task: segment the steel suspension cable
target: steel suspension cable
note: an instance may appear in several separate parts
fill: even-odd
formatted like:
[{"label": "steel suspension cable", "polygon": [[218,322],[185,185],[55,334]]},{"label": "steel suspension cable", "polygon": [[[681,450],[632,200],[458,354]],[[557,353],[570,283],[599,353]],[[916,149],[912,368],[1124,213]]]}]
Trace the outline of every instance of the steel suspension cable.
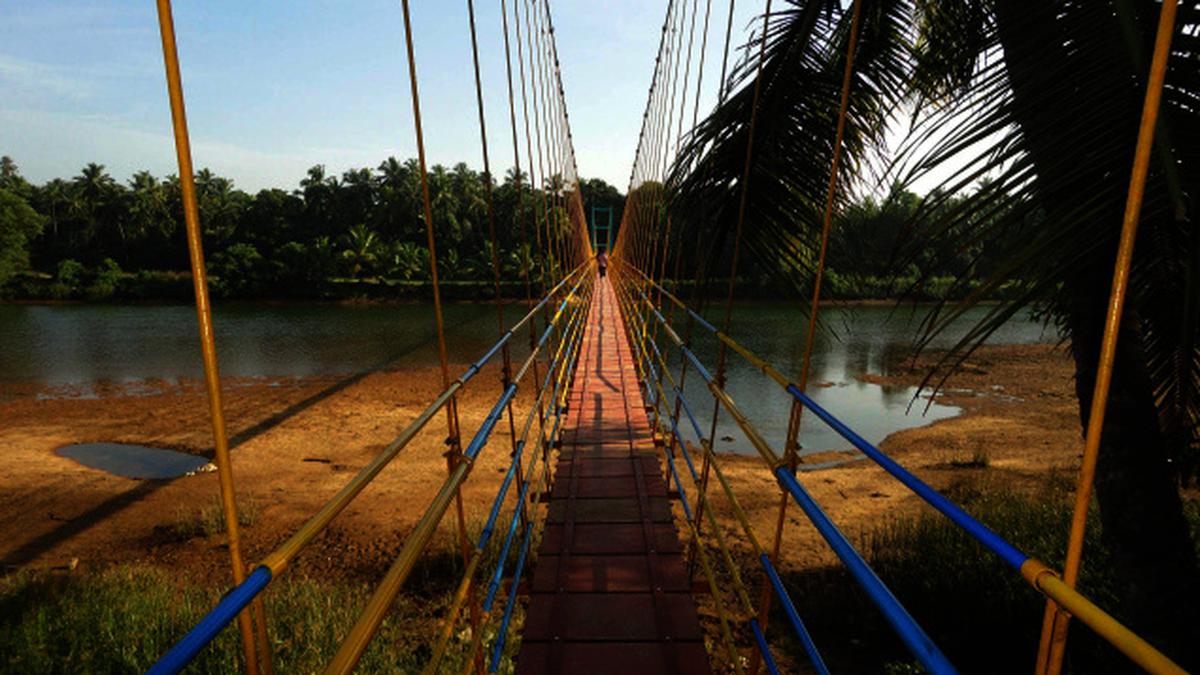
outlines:
[{"label": "steel suspension cable", "polygon": [[[735,0],[729,0],[725,33],[722,50],[721,73],[718,82],[718,107],[725,102],[727,94],[726,82],[729,51],[731,40],[733,19],[735,8]],[[709,461],[706,453],[702,461],[701,483],[697,500],[697,528],[702,530],[703,520],[699,517],[704,511],[706,502],[709,472]],[[706,297],[701,288],[701,281],[706,273],[700,268],[707,264],[701,260],[693,271],[693,297],[701,301]],[[681,373],[685,372],[689,361],[681,353]],[[690,345],[691,330],[694,320],[690,320],[688,326],[688,345]],[[716,420],[715,414],[712,429],[715,434]],[[710,434],[708,443],[712,443],[714,436]],[[719,414],[719,407],[715,407],[714,412]],[[694,111],[693,128],[696,120]]]},{"label": "steel suspension cable", "polygon": [[[684,84],[677,115],[676,132],[674,136],[674,151],[668,145],[664,153],[661,175],[665,177],[668,171],[676,162],[683,133],[683,129],[690,79],[698,4],[698,0],[693,0],[692,4],[686,50],[686,63],[683,79]],[[660,208],[666,216],[666,226],[663,236],[663,246],[660,258],[658,277],[660,282],[665,282],[668,261],[671,250],[671,238],[673,219],[667,211],[667,196],[665,188],[660,192]],[[656,345],[658,337],[658,325],[655,323],[651,339]],[[672,114],[675,115],[674,103],[676,82],[672,86]],[[672,418],[673,424],[677,423],[678,409]],[[676,257],[679,258],[681,247],[676,247]],[[660,385],[664,369],[659,373],[658,380]],[[678,60],[676,60],[674,73],[678,74]],[[697,89],[696,96],[697,102],[699,98],[699,89]],[[680,34],[680,44],[682,44],[682,34]]]},{"label": "steel suspension cable", "polygon": [[[525,215],[525,201],[522,189],[521,156],[516,117],[516,105],[513,81],[513,73],[507,7],[507,0],[501,0],[501,13],[505,52],[506,77],[511,134],[513,147],[517,209],[516,217],[521,235],[521,244],[519,248],[521,263],[521,273],[524,278],[527,305],[532,306],[532,271],[530,267],[531,259],[526,253],[533,250],[529,245],[528,228]],[[534,321],[529,328],[529,347],[532,352],[536,342],[536,326]],[[533,375],[537,388],[535,395],[541,396],[541,379],[538,372],[538,365],[535,361]],[[541,422],[544,426],[544,418]]]},{"label": "steel suspension cable", "polygon": [[[705,16],[703,25],[696,87],[695,91],[691,129],[695,129],[698,123],[699,102],[702,95],[712,0],[705,0]],[[687,368],[687,360],[681,356],[680,374],[674,409],[670,416],[672,426],[676,427],[679,422],[683,399],[682,391],[686,382]],[[684,246],[680,245],[675,249],[675,264],[672,277],[673,288],[677,290],[681,276]],[[684,344],[690,344],[692,335],[692,323],[689,319],[685,329]],[[670,319],[674,319],[674,306],[672,305]],[[696,539],[699,540],[700,530],[696,527]],[[693,519],[693,523],[698,523],[699,513]],[[702,445],[704,440],[702,436],[698,440]],[[669,370],[664,363],[664,368],[670,376]],[[679,134],[682,135],[682,120]],[[686,453],[686,446],[682,447]]]},{"label": "steel suspension cable", "polygon": [[[677,117],[681,129],[683,117],[683,104],[676,110],[675,102],[678,89],[680,64],[682,60],[679,53],[683,43],[683,34],[682,25],[687,22],[688,11],[686,1],[681,4],[682,10],[677,30],[678,40],[673,58],[670,102],[667,109],[667,116],[662,134],[663,138],[661,152],[660,184],[665,183],[664,178],[678,148],[678,136],[676,135],[672,144],[671,128]],[[659,223],[665,217],[665,228],[661,236],[662,246],[658,264],[659,269],[658,276],[660,281],[665,276],[666,262],[669,249],[672,220],[666,213],[666,196],[665,185],[661,185],[658,194],[658,204],[655,208],[655,222]],[[696,0],[692,0],[691,27],[689,32],[687,54],[687,67],[690,71],[692,42],[694,37],[695,17],[697,4]],[[687,71],[685,71],[684,99],[686,99],[686,89]],[[655,260],[651,259],[651,265],[655,265]]]},{"label": "steel suspension cable", "polygon": [[660,244],[665,254],[670,223],[668,218],[666,236],[662,232],[664,189],[662,181],[665,166],[669,160],[670,144],[670,130],[673,125],[679,68],[679,46],[682,42],[681,24],[685,21],[688,3],[684,0],[678,6],[682,9],[672,18],[670,40],[665,71],[670,73],[661,98],[661,116],[655,130],[655,143],[650,168],[650,179],[655,181],[654,192],[647,201],[648,222],[651,229],[647,262],[651,277],[655,277],[658,264]]},{"label": "steel suspension cable", "polygon": [[643,178],[645,161],[655,124],[658,85],[662,72],[664,55],[667,48],[667,38],[675,0],[668,0],[668,10],[662,27],[658,53],[655,62],[655,68],[647,97],[647,104],[643,114],[643,121],[630,178],[626,207],[619,230],[615,253],[622,256],[628,248],[628,256],[632,264],[641,266],[642,230],[642,223],[645,211],[641,192],[635,192],[638,179]]},{"label": "steel suspension cable", "polygon": [[[535,239],[538,251],[539,273],[543,294],[547,285],[547,264],[543,239],[543,229],[547,208],[544,190],[540,188],[541,182],[539,174],[543,175],[540,142],[540,131],[531,134],[530,121],[532,116],[535,128],[539,121],[536,108],[536,88],[527,84],[524,55],[526,48],[530,49],[529,79],[534,78],[534,69],[532,59],[531,40],[528,35],[530,28],[528,13],[527,0],[514,0],[514,18],[517,47],[519,74],[527,157],[529,157],[531,194],[534,198],[534,223]],[[522,40],[522,23],[519,8],[525,6],[525,28],[526,38]],[[528,98],[534,98],[534,116],[530,114]],[[534,154],[533,140],[538,138],[538,154]],[[540,216],[537,211],[539,204],[541,208]]]},{"label": "steel suspension cable", "polygon": [[[505,53],[506,76],[512,141],[513,145],[517,215],[516,219],[519,224],[523,245],[528,245],[528,231],[525,217],[524,198],[522,191],[521,158],[517,127],[511,51],[507,9],[507,0],[501,0],[501,11]],[[521,273],[525,282],[526,300],[531,306],[533,301],[531,272],[528,258],[522,250],[521,259]],[[531,340],[536,332],[531,325]]]},{"label": "steel suspension cable", "polygon": [[[427,244],[430,256],[430,268],[440,369],[444,388],[449,388],[451,383],[440,294],[432,204],[428,182],[418,81],[408,0],[402,0],[402,10],[405,33],[405,46],[409,75],[410,91],[418,158]],[[378,611],[368,618],[367,629],[352,633],[342,645],[329,668],[329,672],[343,672],[354,667],[383,618],[383,611]],[[447,456],[448,475],[453,477],[461,464],[461,445],[456,395],[452,393],[446,405],[447,440],[450,450]],[[466,524],[461,492],[456,486],[453,495],[460,546],[464,564],[469,564],[470,550],[466,535]]]},{"label": "steel suspension cable", "polygon": [[[723,324],[723,328],[727,332],[731,323],[732,315],[732,306],[741,247],[740,245],[748,202],[749,182],[752,166],[754,138],[757,122],[758,107],[761,94],[761,79],[767,36],[767,30],[771,9],[771,0],[766,0],[762,22],[763,32],[759,45],[759,55],[752,94],[750,118],[748,122],[746,150],[742,175],[739,185],[740,193],[733,247],[731,258],[727,293]],[[725,345],[719,345],[714,380],[720,388],[725,386],[726,350]],[[720,401],[714,401],[709,437],[710,443],[715,439],[721,410]],[[729,37],[727,32],[725,57],[722,67],[724,81],[727,62]],[[700,498],[702,505],[707,487],[707,479],[703,485],[705,491]],[[731,21],[733,8],[731,1],[730,16]]]},{"label": "steel suspension cable", "polygon": [[[482,181],[485,187],[487,229],[491,251],[491,261],[494,285],[494,301],[496,305],[498,335],[503,336],[505,332],[504,303],[501,292],[501,275],[499,259],[499,245],[497,240],[492,176],[482,89],[474,0],[467,0],[468,18],[477,109],[483,167]],[[517,442],[512,400],[510,399],[506,407],[513,463],[519,467],[520,460],[517,454]],[[479,608],[473,584],[467,583],[466,594],[469,603],[472,631],[480,630]],[[502,366],[501,391],[506,390],[511,382],[511,356],[507,341],[502,348]],[[480,552],[469,550],[464,532],[463,541],[468,569],[476,562]],[[482,653],[476,652],[471,655],[476,663],[476,671],[483,671]],[[453,621],[453,616],[447,616],[447,623]]]},{"label": "steel suspension cable", "polygon": [[[698,425],[689,410],[688,415],[709,465],[717,477],[745,534],[770,582],[770,586],[780,595],[792,625],[819,673],[828,673],[823,660],[777,574],[773,564],[761,545],[736,497],[722,473],[711,445],[706,442]],[[734,581],[734,589],[749,619],[749,624],[760,651],[769,664],[775,663],[765,639],[765,629],[755,617],[755,610],[744,590],[744,584],[715,517],[710,509],[704,513],[725,559]],[[633,302],[625,292],[626,303],[645,307],[676,341],[682,352],[687,353],[686,348],[659,313],[655,312],[647,294],[640,292],[640,300]],[[691,545],[695,547],[694,555],[700,560],[706,575],[711,573],[703,561],[706,555],[698,527],[700,514],[695,513],[690,520]],[[677,431],[677,427],[673,422],[671,433],[674,442],[681,446],[694,482],[699,486],[699,481],[684,444]],[[657,360],[663,370],[667,369],[667,362],[654,343],[649,342],[654,351],[653,356],[641,350],[644,359]],[[686,505],[683,487],[668,454],[671,471]],[[667,373],[679,400],[686,404],[682,390]],[[656,404],[665,399],[666,395],[662,387],[657,386]],[[644,320],[637,310],[630,310],[626,312],[636,321]],[[652,373],[655,367],[650,363],[649,367]]]},{"label": "steel suspension cable", "polygon": [[555,186],[557,203],[562,212],[556,212],[555,225],[555,233],[558,243],[560,266],[563,270],[567,269],[571,251],[570,246],[571,240],[564,228],[561,218],[566,218],[568,227],[570,223],[567,193],[570,179],[566,171],[566,160],[567,154],[565,132],[563,121],[565,106],[558,80],[558,64],[551,47],[554,41],[548,0],[544,0],[542,4],[545,16],[545,28],[542,33],[543,50],[547,71],[546,86],[549,91],[550,108],[553,124],[549,126],[555,149],[553,162],[554,174],[557,178]]},{"label": "steel suspension cable", "polygon": [[[530,354],[514,376],[513,382],[492,409],[464,452],[463,461],[456,465],[455,471],[443,485],[410,535],[380,584],[372,595],[359,618],[343,642],[326,670],[328,674],[349,672],[355,666],[378,629],[392,604],[451,503],[470,473],[476,459],[485,447],[505,405],[516,395],[519,385],[535,360],[540,357],[540,348],[545,346],[551,334],[565,316],[581,311],[578,307],[572,307],[572,301],[587,275],[582,275],[559,304],[538,345],[539,349]],[[569,279],[584,270],[581,266]]]},{"label": "steel suspension cable", "polygon": [[561,213],[563,209],[561,159],[562,148],[559,137],[558,102],[551,79],[551,68],[548,41],[548,29],[544,26],[543,3],[533,0],[536,11],[533,15],[537,30],[538,58],[544,118],[543,131],[545,137],[548,175],[546,187],[549,193],[552,206],[548,233],[553,249],[554,268],[556,275],[561,274],[564,268],[564,241],[561,223]]},{"label": "steel suspension cable", "polygon": [[[550,78],[549,51],[547,46],[549,38],[547,29],[543,28],[542,17],[542,5],[536,0],[531,0],[534,30],[530,32],[531,38],[536,38],[537,76],[535,80],[541,91],[541,109],[542,119],[540,139],[545,141],[546,172],[542,189],[548,192],[550,206],[546,223],[547,228],[546,235],[547,248],[551,255],[553,278],[558,279],[565,273],[564,262],[564,245],[559,216],[562,202],[559,184],[563,183],[560,169],[561,145],[557,135],[557,101]],[[555,337],[560,342],[567,337],[560,332],[556,332]]]}]

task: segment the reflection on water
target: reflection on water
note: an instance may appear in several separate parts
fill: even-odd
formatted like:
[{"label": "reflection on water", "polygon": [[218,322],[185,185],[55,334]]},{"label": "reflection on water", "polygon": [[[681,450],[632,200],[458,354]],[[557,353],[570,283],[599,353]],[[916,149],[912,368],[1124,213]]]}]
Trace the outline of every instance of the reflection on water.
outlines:
[{"label": "reflection on water", "polygon": [[110,443],[89,443],[62,447],[57,451],[59,455],[76,461],[86,466],[123,477],[137,479],[170,479],[199,471],[210,465],[207,459],[186,453],[137,445]]},{"label": "reflection on water", "polygon": [[[150,379],[171,381],[202,375],[194,310],[189,306],[0,305],[0,382],[31,382],[88,397],[94,395],[90,383],[109,381],[133,383]],[[359,373],[386,365],[411,366],[435,364],[437,357],[430,308],[426,305],[377,306],[237,304],[218,306],[215,322],[222,375],[276,378]],[[920,400],[908,411],[916,391],[908,387],[885,387],[856,380],[863,373],[883,374],[895,356],[908,354],[924,311],[920,308],[883,306],[833,309],[825,312],[826,327],[815,342],[811,393],[814,399],[875,443],[891,432],[959,414],[958,409]],[[747,302],[734,308],[732,336],[791,376],[799,372],[806,317],[791,305]],[[792,400],[763,374],[731,353],[727,389],[776,449],[781,448]],[[445,307],[451,359],[464,364],[478,356],[496,340],[493,309],[487,305],[455,304]],[[1013,319],[990,339],[993,344],[1053,342],[1058,336],[1026,316]],[[811,416],[805,418],[802,444],[810,452],[850,447]],[[709,431],[714,403],[694,372],[686,383],[687,396],[705,436]],[[718,450],[750,450],[738,428],[723,413],[716,433]],[[969,310],[935,347],[947,346],[987,310]],[[716,361],[716,340],[697,333],[695,349],[710,368]],[[528,354],[525,340],[512,340],[514,359]],[[520,310],[510,306],[508,316],[514,321]],[[689,424],[683,423],[687,438],[694,440]],[[677,374],[678,354],[669,355]]]},{"label": "reflection on water", "polygon": [[[77,384],[108,380],[127,381],[200,377],[203,372],[194,310],[189,306],[0,305],[0,381],[30,381],[52,385]],[[356,373],[397,361],[406,365],[433,365],[437,360],[432,314],[426,305],[379,306],[286,305],[241,303],[218,306],[214,320],[222,374],[229,376],[299,376]],[[444,307],[451,358],[462,362],[474,359],[497,338],[492,307],[464,303]],[[524,341],[514,340],[516,350]]]}]

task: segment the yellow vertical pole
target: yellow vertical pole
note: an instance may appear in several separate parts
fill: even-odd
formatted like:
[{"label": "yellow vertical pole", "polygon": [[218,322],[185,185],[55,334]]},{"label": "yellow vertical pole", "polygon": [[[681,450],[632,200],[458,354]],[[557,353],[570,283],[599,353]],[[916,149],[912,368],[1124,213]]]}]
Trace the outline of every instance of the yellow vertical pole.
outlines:
[{"label": "yellow vertical pole", "polygon": [[[235,584],[241,584],[246,577],[245,566],[241,552],[234,484],[225,419],[223,413],[217,355],[207,283],[185,107],[170,0],[157,0],[157,7],[174,136],[196,306],[210,418],[214,437],[215,453],[224,516],[228,537],[232,571]],[[258,672],[253,624],[249,610],[242,610],[238,618],[247,670],[252,674]],[[263,624],[261,612],[259,624]]]},{"label": "yellow vertical pole", "polygon": [[[1138,134],[1134,160],[1113,276],[1098,369],[1088,419],[1083,457],[1080,472],[1062,581],[1070,588],[1075,588],[1081,563],[1087,516],[1091,498],[1118,337],[1143,199],[1177,8],[1177,0],[1164,0],[1158,22],[1156,38]],[[1062,667],[1070,615],[1052,600],[1048,600],[1044,616],[1036,673],[1048,675],[1058,675]]]}]

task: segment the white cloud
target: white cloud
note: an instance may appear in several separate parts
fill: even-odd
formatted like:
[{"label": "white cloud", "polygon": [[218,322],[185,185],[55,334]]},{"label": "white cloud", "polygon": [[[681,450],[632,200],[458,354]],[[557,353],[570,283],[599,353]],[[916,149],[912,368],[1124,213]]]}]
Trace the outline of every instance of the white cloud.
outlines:
[{"label": "white cloud", "polygon": [[[102,115],[56,113],[31,110],[0,110],[0,154],[12,155],[26,177],[35,182],[74,175],[88,161],[102,162],[113,176],[123,181],[135,171],[145,169],[159,175],[177,173],[173,141],[165,120],[162,129],[150,130],[131,128],[119,118]],[[192,144],[194,166],[205,167],[234,180],[236,187],[252,192],[267,187],[294,188],[309,166],[322,162],[332,174],[355,166],[373,166],[389,153],[400,154],[397,149],[310,147],[299,147],[282,152],[254,148],[196,135]]]},{"label": "white cloud", "polygon": [[85,98],[95,93],[96,89],[93,82],[74,75],[67,69],[47,64],[19,59],[0,53],[0,92],[5,92],[5,98],[9,100],[40,93],[75,99]]}]

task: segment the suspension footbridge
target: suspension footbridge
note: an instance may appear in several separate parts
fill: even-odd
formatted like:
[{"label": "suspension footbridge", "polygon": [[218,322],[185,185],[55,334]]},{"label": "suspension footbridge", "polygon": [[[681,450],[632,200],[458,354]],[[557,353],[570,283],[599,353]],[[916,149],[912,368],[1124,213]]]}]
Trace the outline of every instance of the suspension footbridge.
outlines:
[{"label": "suspension footbridge", "polygon": [[[1037,672],[1059,673],[1069,618],[1081,622],[1146,670],[1165,673],[1183,670],[1075,589],[1079,558],[1076,550],[1062,575],[1002,538],[854,431],[853,424],[806,395],[809,355],[795,380],[739,343],[727,308],[720,326],[679,296],[680,228],[665,209],[664,179],[684,134],[690,96],[694,126],[705,65],[694,47],[708,40],[712,1],[700,2],[669,1],[625,210],[613,242],[610,275],[597,275],[596,248],[584,215],[550,6],[546,0],[501,1],[513,165],[547,188],[533,193],[515,223],[496,223],[491,206],[491,169],[472,1],[467,0],[496,287],[497,340],[456,377],[447,360],[421,121],[421,99],[408,2],[402,2],[413,107],[444,389],[388,445],[282,545],[254,564],[242,558],[196,206],[183,93],[169,0],[157,0],[191,252],[234,586],[199,624],[156,663],[152,673],[180,672],[223,630],[237,622],[248,672],[273,672],[268,619],[260,598],[298,555],[423,431],[444,417],[448,472],[327,667],[330,674],[353,671],[440,528],[454,530],[464,567],[447,612],[430,638],[426,672],[633,673],[781,672],[779,636],[802,648],[785,662],[820,674],[830,670],[805,624],[804,598],[795,598],[779,573],[788,551],[782,524],[789,509],[799,509],[920,667],[932,673],[955,673],[955,666],[806,489],[796,472],[802,416],[819,420],[965,532],[1048,601]],[[761,470],[779,490],[778,526],[772,532],[755,529],[712,447],[719,415],[732,420],[762,460]],[[793,401],[788,438],[781,449],[765,439],[724,386],[727,361],[735,357],[751,363]],[[524,260],[525,298],[515,322],[506,314],[494,244],[496,226],[517,227],[537,248],[537,258]],[[469,531],[460,494],[477,457],[507,451],[507,467],[487,513],[469,515],[485,523],[478,533]],[[823,266],[861,10],[865,0],[852,3],[836,136],[833,141],[821,260]],[[477,429],[465,429],[458,415],[457,398],[489,364],[500,366],[504,378],[496,401]],[[753,130],[759,91],[757,79],[750,104],[744,178],[754,165]],[[1145,114],[1153,116],[1165,50],[1155,55]],[[706,362],[691,347],[703,333],[721,345],[715,361]],[[822,293],[818,274],[805,344],[811,347]],[[1080,490],[1086,507],[1095,447],[1090,443]],[[732,300],[741,239],[735,235],[727,299]],[[685,383],[700,378],[707,395],[689,401]],[[740,236],[749,197],[743,180],[737,225]],[[1146,162],[1153,117],[1139,144],[1138,162]],[[529,356],[515,360],[512,346],[528,339]],[[496,429],[508,427],[509,445],[497,449]],[[1118,259],[1117,276],[1128,275],[1128,257]],[[1136,164],[1130,201],[1140,199]],[[707,430],[696,413],[712,410]],[[1170,31],[1167,1],[1160,30]],[[724,98],[725,63],[718,81]]]}]

